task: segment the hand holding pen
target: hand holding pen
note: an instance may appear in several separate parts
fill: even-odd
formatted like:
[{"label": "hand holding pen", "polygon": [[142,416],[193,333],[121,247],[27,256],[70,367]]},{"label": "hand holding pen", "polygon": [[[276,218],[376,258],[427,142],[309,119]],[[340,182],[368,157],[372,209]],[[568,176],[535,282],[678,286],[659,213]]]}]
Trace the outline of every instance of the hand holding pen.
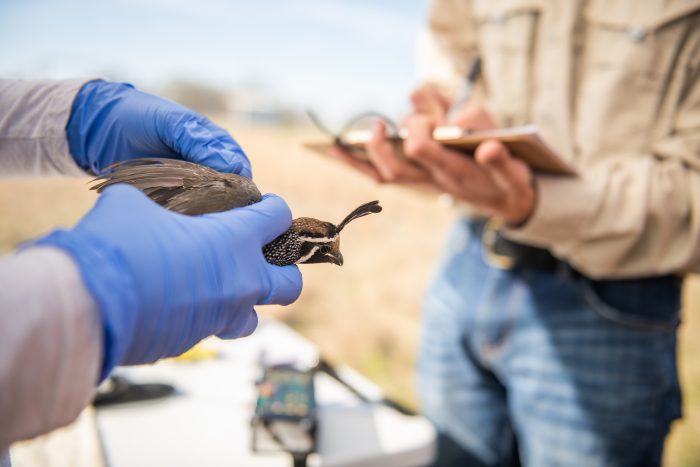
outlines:
[{"label": "hand holding pen", "polygon": [[[455,99],[451,99],[434,86],[429,84],[423,85],[412,92],[411,97],[413,109],[403,122],[399,131],[400,137],[407,141],[415,141],[408,136],[412,120],[419,119],[427,121],[432,129],[460,134],[466,131],[486,130],[495,128],[493,122],[483,106],[477,104],[467,105],[473,88],[479,77],[481,66],[481,59],[477,56],[472,61],[462,87]],[[358,159],[341,147],[334,148],[333,153],[338,159],[379,183],[405,184],[433,191],[441,191],[425,168],[407,159],[389,138],[391,131],[382,120],[378,119],[372,129],[372,136],[366,147],[367,160]],[[411,149],[416,146],[411,143]]]},{"label": "hand holding pen", "polygon": [[424,115],[434,122],[435,129],[434,136],[439,139],[438,135],[445,137],[458,136],[466,132],[483,131],[495,129],[496,125],[482,104],[471,100],[473,90],[480,76],[481,70],[481,59],[477,56],[472,61],[461,88],[457,93],[454,99],[450,99],[433,86],[428,85],[420,87],[412,93],[411,98],[414,110],[404,123],[401,133],[403,137],[408,137],[408,131],[405,124],[412,115]]},{"label": "hand holding pen", "polygon": [[481,73],[481,58],[477,56],[472,61],[462,86],[446,111],[444,118],[436,132],[442,132],[443,135],[450,134],[461,134],[467,132],[471,132],[492,130],[496,128],[495,123],[488,112],[485,106],[480,102],[471,99],[474,89]]},{"label": "hand holding pen", "polygon": [[469,98],[480,71],[480,61],[477,57],[472,63],[463,88],[451,104],[434,87],[424,86],[411,94],[414,109],[404,122],[401,130],[403,141],[402,148],[397,147],[395,141],[388,138],[386,126],[381,120],[375,124],[370,142],[366,145],[367,162],[356,158],[339,147],[334,150],[336,157],[379,183],[391,183],[424,188],[450,195],[475,207],[483,213],[497,218],[507,224],[518,225],[526,221],[534,210],[536,198],[532,173],[525,163],[512,157],[507,148],[498,141],[486,141],[478,146],[472,158],[446,147],[434,140],[435,128],[452,125],[452,132],[493,130],[495,126],[484,104]]}]

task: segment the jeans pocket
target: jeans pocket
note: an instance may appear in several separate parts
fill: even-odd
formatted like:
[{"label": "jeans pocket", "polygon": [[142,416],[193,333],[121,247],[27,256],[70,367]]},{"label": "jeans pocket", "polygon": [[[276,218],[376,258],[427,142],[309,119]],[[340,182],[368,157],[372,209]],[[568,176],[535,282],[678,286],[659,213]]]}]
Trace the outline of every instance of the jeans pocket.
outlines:
[{"label": "jeans pocket", "polygon": [[681,302],[682,278],[671,275],[648,278],[613,280],[592,280],[584,277],[580,281],[583,297],[585,301],[598,315],[607,320],[620,325],[640,330],[657,331],[670,333],[675,330],[679,322]]}]

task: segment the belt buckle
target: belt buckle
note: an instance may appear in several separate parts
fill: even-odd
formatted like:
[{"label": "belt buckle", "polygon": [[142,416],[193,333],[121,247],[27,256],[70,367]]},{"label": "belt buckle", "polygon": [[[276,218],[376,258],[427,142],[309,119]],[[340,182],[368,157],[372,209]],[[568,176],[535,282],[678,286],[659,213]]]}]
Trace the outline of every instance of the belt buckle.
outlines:
[{"label": "belt buckle", "polygon": [[507,270],[513,269],[515,265],[515,261],[511,256],[500,254],[495,251],[495,246],[499,229],[503,226],[502,222],[491,217],[484,226],[481,237],[482,250],[485,261],[491,266],[498,269]]}]

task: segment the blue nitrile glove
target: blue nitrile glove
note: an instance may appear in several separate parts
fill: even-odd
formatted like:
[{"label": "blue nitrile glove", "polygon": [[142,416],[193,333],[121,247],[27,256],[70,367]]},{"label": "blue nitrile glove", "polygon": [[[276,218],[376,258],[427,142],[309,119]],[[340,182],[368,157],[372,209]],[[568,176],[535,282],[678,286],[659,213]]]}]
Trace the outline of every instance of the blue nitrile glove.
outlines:
[{"label": "blue nitrile glove", "polygon": [[261,248],[290,227],[292,216],[283,199],[267,194],[260,203],[229,211],[198,216],[185,216],[160,207],[135,188],[124,185],[116,185],[105,190],[94,207],[71,231],[57,230],[36,242],[65,249],[76,260],[87,287],[98,303],[104,324],[104,357],[101,378],[106,377],[115,365],[152,362],[160,358],[178,355],[209,335],[231,338],[249,335],[257,327],[257,316],[253,308],[257,304],[290,304],[300,295],[302,280],[297,266],[278,267],[266,262]]},{"label": "blue nitrile glove", "polygon": [[229,133],[211,122],[203,116],[187,108],[167,100],[139,91],[129,84],[97,80],[89,82],[82,87],[74,100],[66,131],[70,151],[78,165],[85,170],[99,173],[106,167],[116,162],[128,159],[148,157],[160,157],[180,159],[205,165],[219,171],[237,173],[250,178],[252,174],[249,161],[241,148]]}]

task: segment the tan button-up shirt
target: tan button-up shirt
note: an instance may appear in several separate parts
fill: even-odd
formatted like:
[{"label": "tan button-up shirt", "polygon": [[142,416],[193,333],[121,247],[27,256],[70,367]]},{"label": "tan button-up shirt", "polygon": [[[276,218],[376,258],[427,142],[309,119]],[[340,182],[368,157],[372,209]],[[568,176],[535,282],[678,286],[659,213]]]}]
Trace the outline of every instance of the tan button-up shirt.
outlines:
[{"label": "tan button-up shirt", "polygon": [[546,247],[578,269],[592,277],[625,277],[700,271],[700,0],[434,0],[430,20],[431,36],[439,51],[450,59],[455,75],[463,75],[473,56],[482,56],[484,97],[491,112],[503,126],[537,123],[545,141],[582,174],[576,178],[537,175],[538,204],[530,220],[521,228],[508,231],[508,235],[517,241]]}]

